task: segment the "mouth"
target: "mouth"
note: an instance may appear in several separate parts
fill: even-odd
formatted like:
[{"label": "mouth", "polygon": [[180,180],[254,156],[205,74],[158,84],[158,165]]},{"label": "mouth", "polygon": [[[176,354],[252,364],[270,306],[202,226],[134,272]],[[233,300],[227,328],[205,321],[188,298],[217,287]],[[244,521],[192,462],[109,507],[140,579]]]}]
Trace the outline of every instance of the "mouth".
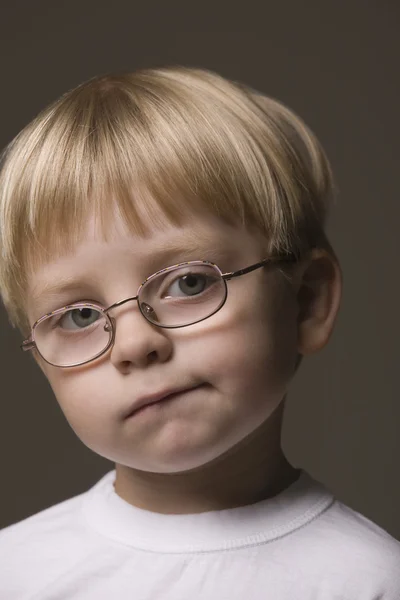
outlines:
[{"label": "mouth", "polygon": [[136,401],[124,418],[127,419],[136,415],[140,411],[152,405],[161,403],[175,398],[182,394],[196,389],[205,385],[206,384],[201,384],[190,387],[181,388],[177,389],[167,390],[157,393],[143,397]]}]

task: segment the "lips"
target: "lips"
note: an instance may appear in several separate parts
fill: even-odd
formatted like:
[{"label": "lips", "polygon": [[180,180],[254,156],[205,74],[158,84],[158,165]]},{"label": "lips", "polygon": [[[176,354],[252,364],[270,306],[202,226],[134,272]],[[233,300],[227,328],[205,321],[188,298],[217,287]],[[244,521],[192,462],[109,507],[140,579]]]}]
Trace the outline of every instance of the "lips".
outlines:
[{"label": "lips", "polygon": [[125,414],[124,419],[133,416],[140,409],[144,407],[167,399],[171,396],[184,392],[192,390],[201,386],[196,384],[195,386],[170,389],[164,390],[160,392],[145,396],[140,398],[134,402],[134,404],[130,407],[129,411]]}]

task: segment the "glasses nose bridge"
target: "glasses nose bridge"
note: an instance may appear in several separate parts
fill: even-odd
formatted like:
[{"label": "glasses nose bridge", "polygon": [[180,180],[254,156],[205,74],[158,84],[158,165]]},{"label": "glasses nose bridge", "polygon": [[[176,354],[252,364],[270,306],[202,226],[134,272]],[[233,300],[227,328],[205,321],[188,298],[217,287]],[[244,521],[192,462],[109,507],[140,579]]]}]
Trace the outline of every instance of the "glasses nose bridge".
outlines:
[{"label": "glasses nose bridge", "polygon": [[117,302],[108,307],[103,311],[106,315],[113,309],[121,306],[127,303],[127,302],[136,301],[139,308],[138,297],[139,299],[139,294],[135,295],[137,296],[129,297],[127,298]]}]

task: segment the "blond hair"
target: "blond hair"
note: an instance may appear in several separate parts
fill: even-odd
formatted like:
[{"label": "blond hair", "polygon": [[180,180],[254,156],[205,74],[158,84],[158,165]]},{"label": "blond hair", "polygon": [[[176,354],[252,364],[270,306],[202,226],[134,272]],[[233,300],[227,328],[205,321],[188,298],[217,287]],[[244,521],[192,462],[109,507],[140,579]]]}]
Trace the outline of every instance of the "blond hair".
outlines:
[{"label": "blond hair", "polygon": [[[28,327],[24,308],[27,274],[37,263],[73,247],[82,234],[92,211],[99,219],[105,236],[110,217],[117,209],[133,233],[144,234],[159,210],[176,225],[186,212],[204,208],[225,219],[238,219],[246,225],[255,225],[264,233],[271,253],[292,252],[299,254],[311,246],[325,243],[324,227],[332,186],[329,163],[318,141],[301,120],[282,104],[258,92],[206,70],[174,67],[95,77],[65,94],[35,118],[9,145],[3,154],[0,176],[0,228],[1,238],[0,291],[12,325],[23,329]],[[145,202],[146,218],[139,208],[139,198]]]}]

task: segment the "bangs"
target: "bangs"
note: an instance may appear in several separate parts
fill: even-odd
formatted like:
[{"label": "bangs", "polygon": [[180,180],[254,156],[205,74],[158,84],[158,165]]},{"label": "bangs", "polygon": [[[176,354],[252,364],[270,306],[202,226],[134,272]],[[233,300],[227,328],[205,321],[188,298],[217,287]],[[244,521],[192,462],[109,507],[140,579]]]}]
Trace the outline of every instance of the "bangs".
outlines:
[{"label": "bangs", "polygon": [[[258,227],[269,242],[271,252],[293,252],[308,244],[311,233],[320,227],[325,217],[326,206],[319,199],[330,187],[330,171],[318,143],[301,121],[278,103],[206,71],[180,68],[142,71],[131,74],[97,77],[70,91],[42,113],[17,136],[4,155],[0,183],[1,193],[0,216],[2,243],[1,289],[6,303],[15,302],[25,285],[25,275],[34,265],[72,249],[83,235],[90,215],[95,215],[105,239],[117,214],[133,234],[147,236],[154,225],[161,226],[166,220],[178,226],[187,215],[206,210],[224,219]],[[14,292],[9,283],[11,276],[14,281]]]}]

